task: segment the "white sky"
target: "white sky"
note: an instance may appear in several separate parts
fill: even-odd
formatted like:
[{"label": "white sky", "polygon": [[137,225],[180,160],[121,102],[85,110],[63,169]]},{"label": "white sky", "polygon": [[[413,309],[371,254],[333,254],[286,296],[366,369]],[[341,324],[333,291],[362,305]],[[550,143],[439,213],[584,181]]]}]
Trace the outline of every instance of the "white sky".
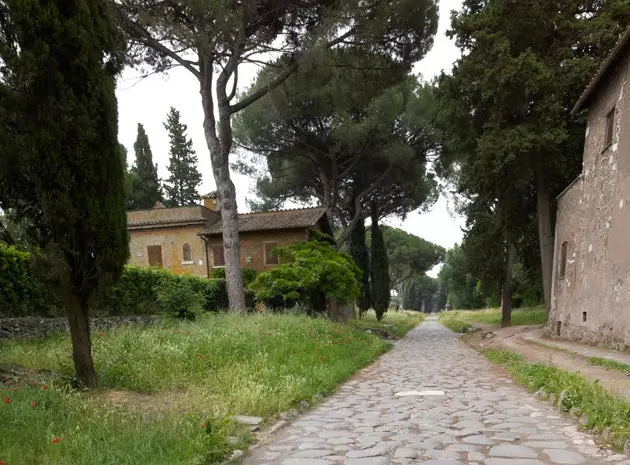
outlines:
[{"label": "white sky", "polygon": [[[183,121],[188,127],[188,135],[192,139],[199,161],[199,169],[203,177],[200,193],[204,194],[215,189],[208,150],[205,143],[202,125],[203,119],[198,83],[188,71],[179,68],[162,75],[154,75],[139,80],[137,71],[127,69],[119,79],[117,91],[119,114],[119,140],[129,149],[128,161],[130,165],[134,162],[133,146],[136,136],[138,123],[142,123],[147,131],[153,155],[154,162],[158,164],[159,175],[165,179],[168,175],[166,168],[168,164],[168,136],[163,126],[168,110],[172,106],[179,110]],[[386,222],[447,248],[462,240],[461,227],[464,223],[463,218],[452,215],[447,209],[450,201],[442,196],[429,213],[420,214],[416,212],[409,213],[405,222],[393,217]],[[442,71],[450,72],[453,63],[459,56],[459,51],[445,33],[450,24],[450,11],[461,8],[461,0],[441,0],[439,25],[432,50],[414,68],[414,73],[419,73],[428,81]],[[247,177],[234,173],[233,177],[236,187],[239,211],[246,211],[245,197],[252,197],[250,189],[254,182]],[[246,88],[255,75],[256,68],[239,69],[240,88]]]}]

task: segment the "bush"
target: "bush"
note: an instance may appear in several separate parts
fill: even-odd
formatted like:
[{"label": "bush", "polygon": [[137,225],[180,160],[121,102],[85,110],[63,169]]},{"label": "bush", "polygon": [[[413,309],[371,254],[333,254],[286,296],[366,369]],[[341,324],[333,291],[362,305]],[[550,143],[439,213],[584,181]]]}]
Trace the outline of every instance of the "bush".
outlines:
[{"label": "bush", "polygon": [[[244,286],[247,286],[253,282],[256,278],[257,274],[258,274],[256,270],[248,268],[242,269]],[[210,279],[218,279],[225,280],[226,278],[225,272],[225,268],[213,268],[210,274]]]},{"label": "bush", "polygon": [[58,314],[63,314],[63,308],[58,297],[46,288],[34,275],[31,264],[31,254],[24,252],[0,242],[0,314],[11,316],[21,316],[28,315],[51,316]]},{"label": "bush", "polygon": [[188,320],[195,320],[203,310],[201,293],[196,290],[189,280],[180,280],[163,277],[158,283],[155,289],[156,299],[162,312],[171,317]]},{"label": "bush", "polygon": [[302,305],[316,312],[323,312],[326,308],[326,300],[331,299],[342,305],[352,302],[358,298],[360,291],[358,279],[361,275],[361,271],[348,254],[335,250],[330,244],[316,241],[309,241],[277,249],[278,255],[284,262],[268,272],[260,273],[249,287],[256,292],[256,299],[268,303],[282,301],[285,306]]}]

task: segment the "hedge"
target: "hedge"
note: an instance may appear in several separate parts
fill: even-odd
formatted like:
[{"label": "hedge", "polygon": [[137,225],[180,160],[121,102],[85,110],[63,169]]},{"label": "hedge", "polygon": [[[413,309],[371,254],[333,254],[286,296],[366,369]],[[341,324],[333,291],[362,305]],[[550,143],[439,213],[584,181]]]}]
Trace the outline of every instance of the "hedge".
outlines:
[{"label": "hedge", "polygon": [[[225,279],[216,278],[210,279],[193,276],[175,274],[163,269],[128,266],[124,271],[119,281],[105,293],[95,305],[94,313],[98,315],[129,315],[156,314],[167,309],[157,301],[165,302],[164,290],[176,292],[192,292],[201,296],[202,308],[206,311],[217,311],[228,307],[227,287]],[[7,316],[52,316],[65,314],[62,304],[57,297],[36,279],[32,270],[30,254],[0,243],[0,314]],[[246,301],[249,308],[254,307],[254,292],[246,291]],[[243,270],[249,281],[255,278],[255,270]],[[160,300],[157,295],[161,289]]]}]

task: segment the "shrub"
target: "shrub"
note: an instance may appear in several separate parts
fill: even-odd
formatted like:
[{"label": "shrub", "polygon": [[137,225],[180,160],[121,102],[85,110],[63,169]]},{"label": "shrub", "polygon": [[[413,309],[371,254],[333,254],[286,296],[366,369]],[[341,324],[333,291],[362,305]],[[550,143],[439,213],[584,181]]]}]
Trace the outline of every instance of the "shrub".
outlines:
[{"label": "shrub", "polygon": [[155,289],[156,299],[162,312],[172,317],[188,320],[195,320],[199,314],[203,311],[202,301],[202,295],[197,291],[189,280],[184,280],[172,279],[169,277],[163,277],[158,283]]},{"label": "shrub", "polygon": [[204,295],[204,302],[203,306],[206,311],[217,311],[228,308],[229,306],[226,281],[225,279],[211,279],[208,283],[204,290],[203,297]]},{"label": "shrub", "polygon": [[284,262],[268,272],[260,273],[249,287],[256,292],[256,298],[266,303],[282,300],[286,306],[292,306],[296,304],[304,305],[314,311],[323,312],[326,306],[326,299],[331,299],[342,305],[352,302],[358,298],[360,291],[358,279],[362,273],[348,254],[335,250],[330,244],[316,241],[309,241],[277,249],[278,255]]},{"label": "shrub", "polygon": [[[257,271],[253,269],[247,268],[242,269],[244,286],[247,286],[255,280],[257,275]],[[225,280],[226,278],[225,272],[225,268],[213,268],[210,274],[210,279],[220,279]]]},{"label": "shrub", "polygon": [[63,313],[63,308],[58,297],[44,286],[34,275],[31,265],[31,254],[24,252],[0,242],[0,313],[9,316],[38,315],[49,316]]}]

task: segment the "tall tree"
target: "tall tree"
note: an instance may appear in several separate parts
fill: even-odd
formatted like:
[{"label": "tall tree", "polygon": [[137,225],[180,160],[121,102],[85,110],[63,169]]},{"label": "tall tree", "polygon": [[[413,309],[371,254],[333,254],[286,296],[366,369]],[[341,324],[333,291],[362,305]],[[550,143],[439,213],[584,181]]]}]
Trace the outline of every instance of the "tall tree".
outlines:
[{"label": "tall tree", "polygon": [[[403,216],[414,209],[428,207],[436,198],[436,183],[425,167],[437,148],[434,139],[428,130],[433,127],[424,120],[427,105],[432,97],[430,89],[407,74],[407,69],[382,56],[350,50],[342,50],[322,57],[322,66],[316,70],[299,72],[264,98],[240,114],[235,121],[235,136],[238,143],[266,163],[269,175],[246,159],[244,172],[258,177],[256,190],[265,205],[289,199],[300,202],[316,200],[327,208],[329,220],[341,229],[337,241],[340,246],[351,236],[354,226],[370,215],[370,205],[376,200],[380,218],[393,214]],[[277,72],[273,66],[260,73],[259,80],[265,81]]]},{"label": "tall tree", "polygon": [[7,0],[0,3],[0,122],[3,129],[0,144],[0,207],[13,209],[19,216],[31,220],[33,233],[47,262],[40,271],[55,287],[65,303],[70,328],[76,379],[82,385],[92,387],[97,383],[92,357],[89,321],[89,303],[92,296],[121,273],[128,251],[121,156],[117,140],[117,107],[114,89],[114,77],[122,67],[121,42],[110,16],[109,4],[100,0]]},{"label": "tall tree", "polygon": [[153,159],[148,137],[143,125],[138,122],[136,143],[134,143],[135,161],[131,169],[131,192],[128,204],[133,209],[149,209],[154,207],[157,202],[162,201],[162,195],[161,191],[157,165],[153,163]]},{"label": "tall tree", "polygon": [[369,309],[371,305],[370,274],[370,265],[369,254],[366,245],[366,233],[364,220],[361,219],[357,224],[352,233],[350,239],[350,254],[356,264],[361,270],[363,274],[360,281],[361,289],[357,303],[359,310],[359,317],[363,316]]},{"label": "tall tree", "polygon": [[[131,49],[132,59],[145,62],[159,70],[164,70],[174,65],[181,66],[198,79],[204,115],[204,129],[221,206],[223,237],[230,308],[234,311],[245,311],[245,302],[240,257],[236,196],[235,188],[230,175],[230,155],[233,142],[231,117],[258,100],[283,82],[300,67],[314,67],[323,50],[350,46],[388,55],[399,62],[412,63],[425,54],[432,44],[432,32],[436,27],[437,7],[433,0],[377,0],[367,3],[357,0],[338,2],[311,0],[265,0],[257,2],[178,0],[165,2],[161,0],[122,0],[116,3],[122,24],[133,42]],[[270,80],[242,95],[237,95],[239,64],[258,63],[270,56],[275,62],[280,54],[285,57],[279,73]]]},{"label": "tall tree", "polygon": [[371,267],[370,271],[371,283],[372,306],[376,314],[377,320],[380,321],[387,310],[389,306],[391,289],[390,282],[388,257],[383,235],[378,223],[379,218],[375,203],[372,207],[371,221],[371,250],[370,257]]},{"label": "tall tree", "polygon": [[164,185],[168,205],[173,207],[193,205],[198,203],[200,198],[197,189],[202,179],[197,167],[198,160],[192,145],[192,140],[186,136],[187,126],[180,121],[180,113],[171,106],[165,125],[169,135],[170,145],[170,155],[168,168],[170,175]]},{"label": "tall tree", "polygon": [[[465,0],[461,11],[453,15],[451,33],[462,52],[462,57],[456,62],[452,76],[441,76],[439,86],[446,130],[445,157],[447,165],[455,159],[460,171],[473,167],[481,177],[475,193],[487,198],[500,197],[500,184],[508,182],[523,197],[533,185],[536,200],[533,211],[536,215],[541,269],[546,305],[550,306],[555,196],[579,173],[583,141],[584,118],[570,116],[571,108],[599,65],[628,23],[630,15],[626,0],[604,2],[585,0],[563,0],[556,2],[515,2],[511,0]],[[515,219],[519,213],[517,208],[509,217]]]},{"label": "tall tree", "polygon": [[396,290],[400,296],[405,295],[405,286],[413,279],[424,274],[436,265],[444,260],[445,250],[444,248],[400,229],[382,225],[380,227],[383,234],[388,256],[391,288]]}]

